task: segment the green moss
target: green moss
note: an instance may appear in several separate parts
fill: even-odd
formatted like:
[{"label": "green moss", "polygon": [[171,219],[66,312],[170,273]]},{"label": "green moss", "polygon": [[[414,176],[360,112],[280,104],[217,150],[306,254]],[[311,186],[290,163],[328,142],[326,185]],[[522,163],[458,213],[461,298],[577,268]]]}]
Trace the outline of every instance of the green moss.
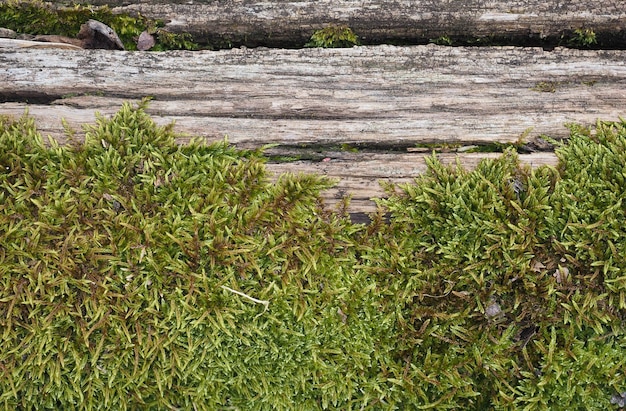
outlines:
[{"label": "green moss", "polygon": [[127,50],[136,50],[137,38],[145,29],[157,34],[157,43],[154,50],[178,49],[197,49],[198,45],[194,43],[188,34],[176,34],[164,31],[162,22],[150,20],[140,15],[134,16],[119,14],[113,14],[107,6],[98,7],[77,5],[66,8],[58,8],[49,3],[36,0],[10,0],[0,5],[0,27],[8,28],[20,33],[36,35],[50,34],[74,37],[78,34],[81,25],[90,19],[98,20],[114,29],[122,41]]},{"label": "green moss", "polygon": [[0,404],[6,409],[305,409],[617,409],[615,397],[624,392],[626,293],[626,216],[622,198],[626,198],[626,123],[598,123],[594,129],[572,126],[569,142],[558,147],[559,167],[525,168],[511,148],[496,160],[483,160],[474,171],[441,164],[434,155],[428,161],[428,172],[383,201],[370,226],[353,225],[345,215],[325,209],[318,193],[332,185],[321,176],[284,175],[274,184],[267,179],[261,153],[238,151],[224,143],[178,145],[172,127],[158,127],[140,107],[125,105],[112,119],[98,118],[83,140],[64,146],[42,140],[31,117],[0,117]]},{"label": "green moss", "polygon": [[547,92],[552,93],[556,92],[557,88],[560,84],[558,82],[548,81],[541,81],[536,84],[532,89],[532,90],[540,92]]},{"label": "green moss", "polygon": [[582,48],[587,48],[596,44],[597,43],[596,34],[594,30],[589,28],[580,28],[575,30],[569,40],[569,44],[575,47]]},{"label": "green moss", "polygon": [[574,130],[569,144],[559,148],[560,167],[541,167],[534,171],[519,165],[517,155],[510,149],[497,161],[484,161],[471,173],[457,166],[445,167],[435,158],[429,160],[429,171],[414,183],[402,186],[403,194],[380,202],[391,213],[389,231],[375,234],[376,244],[369,246],[363,265],[387,285],[397,298],[388,310],[397,313],[399,332],[398,360],[407,362],[405,378],[412,382],[414,402],[438,403],[439,409],[521,409],[528,406],[543,409],[610,409],[610,397],[624,389],[624,379],[607,377],[626,363],[621,353],[626,345],[623,322],[626,309],[625,256],[619,250],[626,246],[625,213],[622,204],[626,189],[622,168],[626,157],[626,123],[598,124],[595,139]]},{"label": "green moss", "polygon": [[267,156],[268,160],[268,161],[276,163],[287,163],[299,161],[303,160],[304,159],[300,156],[277,155],[269,155],[271,156]]},{"label": "green moss", "polygon": [[438,152],[447,152],[454,151],[458,150],[462,145],[458,143],[419,143],[414,146],[415,148],[424,149],[425,151]]},{"label": "green moss", "polygon": [[[284,176],[276,183],[268,182],[260,155],[233,150],[224,144],[205,145],[197,142],[178,147],[171,129],[157,127],[142,110],[126,106],[110,120],[102,118],[88,132],[84,144],[46,147],[29,117],[0,123],[0,326],[2,333],[0,340],[0,404],[8,408],[52,407],[56,408],[159,409],[174,407],[188,409],[282,409],[330,407],[374,401],[376,386],[369,373],[377,341],[385,341],[391,324],[378,322],[373,289],[367,279],[355,274],[350,236],[358,229],[346,219],[323,210],[318,192],[330,185],[324,178],[309,176]],[[363,314],[372,320],[358,321]]]},{"label": "green moss", "polygon": [[433,39],[430,39],[430,42],[438,45],[447,46],[452,46],[454,42],[453,42],[452,38],[446,35],[443,35]]},{"label": "green moss", "polygon": [[156,35],[156,45],[151,50],[155,51],[174,50],[195,50],[199,49],[199,45],[193,42],[193,37],[188,33],[176,34],[161,28],[156,28],[148,31],[155,35]]},{"label": "green moss", "polygon": [[524,149],[525,139],[533,128],[529,128],[520,136],[516,142],[506,143],[497,142],[476,144],[465,147],[458,143],[424,143],[416,144],[414,149],[411,151],[418,151],[440,153],[444,153],[462,151],[466,153],[503,153],[510,149],[517,151],[521,151]]},{"label": "green moss", "polygon": [[305,45],[308,47],[333,48],[348,48],[359,44],[358,37],[348,26],[328,26],[315,32],[311,37],[310,41]]}]

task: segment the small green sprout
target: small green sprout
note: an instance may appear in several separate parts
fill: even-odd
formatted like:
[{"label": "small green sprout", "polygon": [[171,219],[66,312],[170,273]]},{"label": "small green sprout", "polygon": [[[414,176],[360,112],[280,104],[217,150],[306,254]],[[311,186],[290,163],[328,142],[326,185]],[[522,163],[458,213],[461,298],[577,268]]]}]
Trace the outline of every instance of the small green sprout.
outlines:
[{"label": "small green sprout", "polygon": [[349,48],[359,44],[358,36],[347,26],[329,26],[315,32],[311,37],[309,42],[306,45],[306,47],[331,48]]},{"label": "small green sprout", "polygon": [[596,34],[592,29],[587,28],[583,29],[584,28],[580,28],[575,30],[574,29],[574,33],[570,40],[570,44],[576,47],[587,48],[597,43]]},{"label": "small green sprout", "polygon": [[430,39],[430,42],[435,44],[438,45],[447,46],[451,46],[453,45],[453,41],[450,37],[446,35],[443,35],[433,39]]}]

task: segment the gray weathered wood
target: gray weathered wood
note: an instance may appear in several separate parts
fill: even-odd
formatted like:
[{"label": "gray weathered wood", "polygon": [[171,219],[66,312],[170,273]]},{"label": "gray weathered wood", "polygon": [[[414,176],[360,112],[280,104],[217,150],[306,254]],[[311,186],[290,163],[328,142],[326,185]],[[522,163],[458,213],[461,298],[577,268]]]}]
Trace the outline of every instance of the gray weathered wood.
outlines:
[{"label": "gray weathered wood", "polygon": [[[315,173],[337,179],[337,186],[324,194],[328,203],[332,204],[345,197],[351,197],[351,203],[349,209],[351,213],[369,213],[375,209],[371,198],[380,198],[385,196],[385,192],[379,182],[392,182],[396,184],[409,183],[416,177],[425,172],[427,168],[425,158],[433,154],[427,153],[386,154],[360,153],[330,153],[326,161],[299,161],[290,163],[268,164],[268,169],[276,175],[289,172]],[[496,153],[441,153],[436,156],[445,164],[454,164],[458,159],[465,168],[474,169],[482,159],[496,158],[502,154]],[[534,167],[545,165],[557,165],[557,159],[554,153],[536,153],[520,155],[520,163]]]},{"label": "gray weathered wood", "polygon": [[34,41],[17,39],[8,38],[4,37],[0,37],[0,48],[36,48],[41,49],[45,48],[58,49],[64,49],[79,50],[83,48],[72,44],[65,43],[51,42]]},{"label": "gray weathered wood", "polygon": [[[381,193],[376,180],[406,181],[423,171],[423,154],[411,153],[378,157],[368,151],[415,146],[422,143],[461,144],[512,142],[523,136],[529,139],[544,134],[558,138],[568,136],[567,122],[590,124],[598,119],[617,120],[626,106],[626,52],[559,49],[550,52],[537,48],[453,48],[430,45],[411,47],[382,46],[327,50],[236,49],[219,51],[155,53],[4,48],[0,52],[0,114],[20,115],[27,107],[45,133],[63,139],[62,117],[80,132],[80,125],[93,122],[95,112],[112,115],[123,101],[136,101],[145,96],[154,97],[148,111],[160,125],[175,121],[177,130],[189,136],[202,136],[213,142],[228,136],[229,141],[241,148],[256,148],[270,143],[285,147],[317,146],[322,156],[344,144],[369,149],[360,158],[333,158],[328,162],[298,162],[271,166],[274,171],[320,171],[343,180],[335,194],[346,188],[356,192],[358,210],[372,210],[372,205],[363,201]],[[554,164],[554,155],[539,155],[528,159],[535,164]],[[471,165],[471,155],[462,155],[463,161]]]},{"label": "gray weathered wood", "polygon": [[[83,0],[89,4],[109,4],[117,12],[140,13],[145,16],[164,20],[170,30],[192,33],[197,40],[220,44],[237,44],[281,46],[305,43],[314,31],[330,24],[349,25],[365,42],[371,43],[425,40],[447,35],[455,37],[512,37],[520,41],[532,38],[556,38],[577,28],[592,28],[600,35],[618,33],[626,29],[626,10],[622,0],[573,0],[555,2],[542,0],[448,0],[426,1],[394,0],[304,0],[282,1],[247,0],[203,0],[197,1],[177,0],[173,1],[143,0],[131,3],[125,0]],[[56,0],[57,5],[67,3]]]},{"label": "gray weathered wood", "polygon": [[[455,48],[430,45],[411,47],[378,46],[347,49],[238,49],[219,51],[161,53],[8,49],[0,52],[0,99],[11,102],[46,102],[52,105],[33,108],[33,115],[52,109],[50,118],[71,117],[79,123],[92,122],[94,110],[112,113],[123,101],[152,96],[151,113],[165,121],[176,120],[181,131],[214,139],[228,138],[238,146],[251,147],[272,143],[287,145],[318,144],[353,144],[384,147],[422,143],[441,143],[512,142],[525,133],[530,137],[543,134],[561,138],[568,134],[564,124],[570,122],[592,123],[598,118],[616,121],[626,106],[626,74],[625,51],[588,51],[559,49],[549,52],[536,48]],[[60,128],[47,130],[57,136]]]}]

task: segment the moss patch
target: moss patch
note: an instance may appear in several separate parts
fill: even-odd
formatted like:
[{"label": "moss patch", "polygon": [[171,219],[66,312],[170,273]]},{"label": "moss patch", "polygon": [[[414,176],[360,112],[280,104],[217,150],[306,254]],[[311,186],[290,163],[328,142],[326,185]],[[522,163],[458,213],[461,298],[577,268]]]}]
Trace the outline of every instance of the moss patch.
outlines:
[{"label": "moss patch", "polygon": [[592,130],[572,127],[571,139],[557,150],[560,166],[530,169],[520,165],[516,153],[508,149],[499,159],[483,161],[474,171],[444,166],[433,156],[426,174],[390,194],[369,226],[351,224],[347,215],[324,208],[318,193],[331,185],[322,177],[285,175],[275,184],[267,180],[261,153],[240,152],[223,143],[176,145],[172,127],[157,127],[141,107],[124,106],[112,119],[99,118],[83,140],[64,146],[44,143],[31,118],[0,117],[0,402],[4,408],[104,409],[416,409],[617,409],[626,387],[623,375],[626,345],[626,253],[625,206],[626,123],[600,123]]},{"label": "moss patch", "polygon": [[348,48],[359,44],[358,36],[347,26],[329,26],[322,29],[315,31],[306,45],[306,47],[335,48]]}]

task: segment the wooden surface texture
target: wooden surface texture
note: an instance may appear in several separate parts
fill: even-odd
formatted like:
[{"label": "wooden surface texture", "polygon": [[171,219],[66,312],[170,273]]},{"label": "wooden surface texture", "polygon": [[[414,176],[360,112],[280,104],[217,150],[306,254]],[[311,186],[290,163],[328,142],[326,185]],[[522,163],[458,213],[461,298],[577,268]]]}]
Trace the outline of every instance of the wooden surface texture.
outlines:
[{"label": "wooden surface texture", "polygon": [[[460,48],[430,45],[406,47],[381,46],[346,49],[237,49],[217,51],[152,53],[1,47],[10,43],[10,39],[0,43],[0,114],[21,115],[26,108],[37,119],[42,132],[63,140],[62,118],[79,132],[82,124],[92,123],[96,111],[109,116],[125,101],[136,101],[148,95],[154,98],[148,111],[160,125],[175,121],[177,130],[187,136],[201,136],[212,142],[228,137],[230,142],[241,148],[254,148],[273,143],[278,153],[285,151],[303,160],[269,165],[274,172],[319,172],[341,180],[337,189],[326,194],[331,202],[343,194],[353,194],[353,211],[373,211],[369,197],[382,195],[378,180],[405,182],[424,171],[423,153],[406,152],[408,148],[426,144],[450,146],[514,142],[522,137],[529,140],[544,134],[559,139],[568,136],[567,122],[590,124],[598,120],[618,120],[626,106],[626,52],[617,50],[587,51],[558,48],[550,52],[539,48],[490,47]],[[522,159],[533,165],[556,163],[553,153],[536,153]],[[470,167],[479,159],[493,154],[460,154],[462,162]]]},{"label": "wooden surface texture", "polygon": [[[94,4],[108,4],[116,12],[132,13],[163,20],[169,30],[191,33],[196,40],[223,45],[274,46],[282,47],[304,44],[314,31],[329,25],[346,25],[352,28],[365,44],[426,41],[442,36],[457,38],[509,38],[521,43],[549,38],[558,41],[562,35],[568,36],[577,28],[592,28],[601,37],[623,36],[626,28],[626,10],[622,0],[575,0],[561,1],[529,0],[444,0],[428,1],[394,0],[304,0],[281,1],[251,0],[145,0],[130,2],[126,0],[81,0],[77,3]],[[56,4],[67,4],[63,0]]]}]

